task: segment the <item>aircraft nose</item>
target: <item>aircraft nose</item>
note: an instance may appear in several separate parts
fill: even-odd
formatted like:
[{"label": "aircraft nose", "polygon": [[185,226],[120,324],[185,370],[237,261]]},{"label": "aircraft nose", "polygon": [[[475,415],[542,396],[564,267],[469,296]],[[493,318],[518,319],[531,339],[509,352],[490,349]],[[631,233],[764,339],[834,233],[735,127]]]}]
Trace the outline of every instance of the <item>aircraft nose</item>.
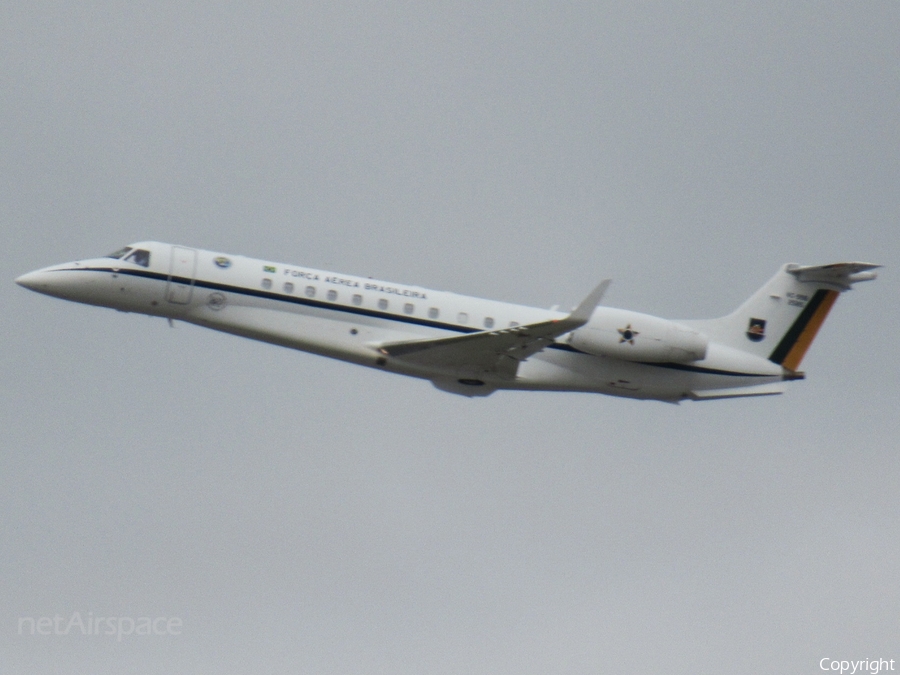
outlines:
[{"label": "aircraft nose", "polygon": [[46,273],[41,270],[25,273],[14,280],[19,285],[30,290],[36,291],[40,291],[43,285],[46,285]]},{"label": "aircraft nose", "polygon": [[41,269],[27,273],[15,279],[16,284],[36,292],[66,299],[78,291],[80,285],[77,280],[72,278],[69,272],[65,267],[60,266]]}]

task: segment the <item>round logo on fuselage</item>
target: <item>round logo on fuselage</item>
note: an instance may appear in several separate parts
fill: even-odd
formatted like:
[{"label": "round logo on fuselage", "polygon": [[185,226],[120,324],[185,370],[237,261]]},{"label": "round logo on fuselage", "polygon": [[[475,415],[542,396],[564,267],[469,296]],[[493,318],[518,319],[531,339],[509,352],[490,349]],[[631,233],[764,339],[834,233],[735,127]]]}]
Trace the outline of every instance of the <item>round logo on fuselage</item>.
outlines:
[{"label": "round logo on fuselage", "polygon": [[225,269],[229,268],[232,264],[229,258],[223,256],[219,256],[214,259],[214,263],[219,267]]},{"label": "round logo on fuselage", "polygon": [[223,308],[227,304],[227,300],[225,295],[217,292],[210,295],[207,300],[207,304],[209,308],[215,310],[219,310]]}]

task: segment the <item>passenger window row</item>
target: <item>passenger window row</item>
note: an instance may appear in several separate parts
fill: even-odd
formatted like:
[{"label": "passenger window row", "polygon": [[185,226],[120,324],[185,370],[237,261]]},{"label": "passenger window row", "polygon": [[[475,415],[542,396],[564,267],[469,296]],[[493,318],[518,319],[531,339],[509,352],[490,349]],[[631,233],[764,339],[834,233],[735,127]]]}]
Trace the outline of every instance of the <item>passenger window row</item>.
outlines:
[{"label": "passenger window row", "polygon": [[[415,303],[407,302],[402,305],[403,314],[415,315]],[[427,318],[437,320],[440,316],[440,310],[436,307],[429,307],[427,311]],[[316,286],[309,285],[304,288],[305,297],[314,298],[317,292]],[[295,286],[293,282],[288,281],[283,283],[283,292],[287,294],[294,294]],[[326,299],[330,302],[337,302],[339,293],[333,289],[329,289],[326,294]],[[389,300],[381,297],[377,302],[378,309],[384,311],[389,310]],[[459,312],[456,317],[459,324],[469,324],[469,315],[465,312]],[[491,317],[484,317],[483,322],[484,329],[492,329],[495,325],[495,319]],[[359,294],[352,294],[351,301],[354,306],[361,306],[364,298]],[[262,288],[268,290],[272,288],[273,283],[271,278],[263,277],[261,284]],[[512,320],[508,327],[515,327],[520,324]]]}]

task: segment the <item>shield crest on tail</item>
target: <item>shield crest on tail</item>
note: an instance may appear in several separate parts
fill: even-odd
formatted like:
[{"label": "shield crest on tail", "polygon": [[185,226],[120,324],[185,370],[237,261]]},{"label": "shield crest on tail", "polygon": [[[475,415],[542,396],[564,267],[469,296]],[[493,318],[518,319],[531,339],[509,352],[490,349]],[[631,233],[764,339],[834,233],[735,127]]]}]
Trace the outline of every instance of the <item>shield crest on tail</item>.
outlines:
[{"label": "shield crest on tail", "polygon": [[762,341],[765,337],[765,329],[766,321],[761,319],[754,318],[750,318],[748,328],[746,332],[747,338],[755,342]]}]

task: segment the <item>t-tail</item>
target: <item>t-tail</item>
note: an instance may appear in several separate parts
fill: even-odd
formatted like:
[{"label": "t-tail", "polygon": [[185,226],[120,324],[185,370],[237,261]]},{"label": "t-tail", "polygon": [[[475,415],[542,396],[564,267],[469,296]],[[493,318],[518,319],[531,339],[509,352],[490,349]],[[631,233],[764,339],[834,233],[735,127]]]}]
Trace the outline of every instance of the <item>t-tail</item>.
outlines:
[{"label": "t-tail", "polygon": [[803,373],[797,372],[802,360],[840,293],[851,289],[854,283],[876,279],[876,273],[871,271],[881,265],[857,262],[849,262],[818,266],[803,266],[793,263],[784,265],[779,272],[730,315],[718,319],[703,321],[691,321],[690,325],[706,333],[712,341],[766,358],[784,368],[786,379],[801,378]]}]

